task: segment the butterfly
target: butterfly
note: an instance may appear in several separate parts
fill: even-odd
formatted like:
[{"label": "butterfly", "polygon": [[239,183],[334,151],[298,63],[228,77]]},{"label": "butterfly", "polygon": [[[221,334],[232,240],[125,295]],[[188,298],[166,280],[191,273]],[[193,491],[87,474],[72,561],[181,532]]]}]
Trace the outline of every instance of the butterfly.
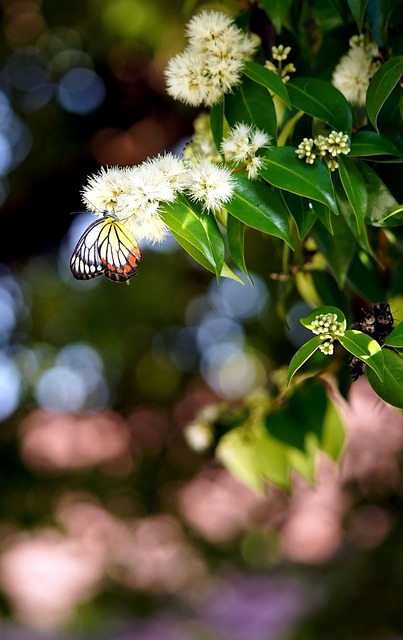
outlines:
[{"label": "butterfly", "polygon": [[105,212],[102,218],[95,221],[86,229],[80,238],[73,252],[70,262],[71,271],[74,277],[79,280],[88,280],[104,274],[110,280],[117,282],[126,282],[137,274],[138,264],[142,258],[141,250],[135,239],[129,230],[109,212]]}]

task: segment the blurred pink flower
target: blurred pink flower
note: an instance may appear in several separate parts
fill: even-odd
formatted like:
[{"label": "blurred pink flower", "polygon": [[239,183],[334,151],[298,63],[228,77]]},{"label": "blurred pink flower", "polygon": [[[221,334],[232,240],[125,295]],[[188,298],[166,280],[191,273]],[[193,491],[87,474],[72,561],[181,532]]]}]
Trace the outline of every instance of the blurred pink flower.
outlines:
[{"label": "blurred pink flower", "polygon": [[126,537],[115,549],[113,562],[110,566],[110,574],[112,578],[133,589],[137,589],[159,593],[170,592],[181,592],[185,593],[198,587],[207,574],[206,568],[203,560],[185,539],[180,526],[176,519],[171,516],[159,514],[134,522],[128,527]]},{"label": "blurred pink flower", "polygon": [[246,487],[226,470],[219,468],[211,468],[203,470],[192,480],[180,489],[177,496],[178,507],[181,514],[203,537],[212,542],[222,542],[232,539],[241,533],[269,521],[275,521],[280,518],[284,508],[284,501],[283,494],[275,489],[271,489],[268,497],[257,493]]},{"label": "blurred pink flower", "polygon": [[105,571],[113,580],[130,588],[156,592],[171,592],[180,591],[196,585],[204,578],[206,571],[204,563],[194,549],[186,540],[179,522],[172,516],[161,514],[134,520],[121,520],[111,514],[89,497],[71,495],[64,498],[59,505],[58,518],[71,537],[78,539],[85,548],[97,550],[104,563]]},{"label": "blurred pink flower", "polygon": [[115,550],[127,537],[127,525],[124,520],[119,519],[107,510],[90,494],[71,493],[63,496],[56,507],[56,518],[70,538],[77,540],[84,548],[95,549],[106,565],[114,556]]},{"label": "blurred pink flower", "polygon": [[98,589],[102,574],[102,558],[97,551],[84,546],[78,541],[65,536],[54,529],[44,529],[31,534],[21,533],[11,538],[0,557],[0,586],[10,599],[19,618],[35,627],[42,628],[52,628],[66,621],[78,604],[94,595]]},{"label": "blurred pink flower", "polygon": [[284,554],[289,560],[307,563],[321,563],[331,558],[341,545],[343,537],[341,520],[348,502],[341,485],[338,466],[323,456],[319,460],[316,485],[311,485],[297,476],[294,480],[292,494],[290,500],[288,517],[282,530],[282,541]]},{"label": "blurred pink flower", "polygon": [[403,416],[401,412],[382,401],[372,390],[366,379],[362,376],[352,387],[348,403],[341,403],[343,416],[347,426],[347,445],[341,463],[343,481],[356,481],[364,494],[373,493],[382,494],[397,486],[400,481],[399,454],[403,449]]},{"label": "blurred pink flower", "polygon": [[179,522],[172,516],[162,514],[129,521],[122,520],[107,511],[91,496],[84,494],[67,494],[60,500],[55,513],[65,533],[52,529],[39,530],[34,533],[7,531],[8,539],[0,556],[0,587],[9,599],[17,617],[24,622],[36,628],[55,628],[66,622],[73,613],[75,607],[96,594],[104,577],[128,588],[156,593],[180,593],[186,596],[201,586],[207,576],[206,564],[185,537]]},{"label": "blurred pink flower", "polygon": [[313,487],[297,477],[294,481],[287,518],[282,531],[283,548],[287,558],[294,561],[312,563],[321,563],[331,558],[346,540],[363,547],[370,547],[380,543],[392,527],[392,518],[382,509],[369,505],[365,508],[352,513],[349,523],[344,524],[345,515],[356,499],[349,487],[354,482],[363,496],[380,496],[397,487],[400,481],[399,456],[403,449],[403,415],[381,400],[372,390],[365,378],[361,378],[352,385],[348,403],[336,393],[336,398],[346,425],[346,443],[340,463],[334,464],[323,456],[320,460],[317,473],[317,481]]},{"label": "blurred pink flower", "polygon": [[130,452],[130,433],[124,420],[117,414],[110,411],[105,411],[79,416],[72,414],[54,414],[41,409],[37,409],[29,414],[22,422],[19,431],[20,435],[22,456],[29,466],[48,472],[69,469],[80,469],[102,464],[103,470],[114,475],[126,474],[132,470],[132,458]]}]

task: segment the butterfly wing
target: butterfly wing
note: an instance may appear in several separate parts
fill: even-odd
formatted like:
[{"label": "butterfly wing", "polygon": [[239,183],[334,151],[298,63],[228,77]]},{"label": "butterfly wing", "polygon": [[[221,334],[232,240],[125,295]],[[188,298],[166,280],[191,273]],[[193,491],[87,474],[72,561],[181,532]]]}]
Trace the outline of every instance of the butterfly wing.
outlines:
[{"label": "butterfly wing", "polygon": [[104,274],[108,279],[118,282],[124,282],[136,275],[138,268],[138,263],[141,259],[141,250],[133,236],[123,224],[109,216],[96,221],[88,227],[79,240],[71,258],[70,267],[73,275],[76,279],[83,280],[91,279]]},{"label": "butterfly wing", "polygon": [[110,217],[108,224],[105,225],[100,232],[98,240],[98,246],[99,256],[104,269],[104,274],[108,279],[118,282],[124,282],[135,276],[139,268],[138,264],[142,258],[142,256],[140,248],[130,231],[120,222]]},{"label": "butterfly wing", "polygon": [[103,218],[92,223],[84,232],[80,238],[73,252],[70,262],[71,272],[76,279],[85,280],[93,278],[103,274],[105,270],[105,268],[101,261],[98,250],[98,239],[100,231],[105,224],[105,219]]}]

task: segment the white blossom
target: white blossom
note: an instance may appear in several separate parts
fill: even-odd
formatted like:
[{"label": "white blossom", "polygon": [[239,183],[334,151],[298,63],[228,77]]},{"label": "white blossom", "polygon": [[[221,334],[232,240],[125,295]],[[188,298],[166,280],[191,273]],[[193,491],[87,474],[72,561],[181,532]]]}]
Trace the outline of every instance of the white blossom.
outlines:
[{"label": "white blossom", "polygon": [[255,153],[261,148],[267,148],[270,144],[271,136],[257,128],[244,123],[237,123],[224,138],[221,145],[221,149],[228,161],[234,162],[236,166],[243,164],[250,179],[256,179],[258,175],[258,171],[261,167],[264,161]]},{"label": "white blossom", "polygon": [[332,78],[332,83],[345,97],[351,104],[359,106],[365,106],[366,102],[366,94],[371,79],[379,66],[379,62],[374,60],[372,49],[355,44],[346,55],[342,57],[335,69]]},{"label": "white blossom", "polygon": [[190,182],[187,188],[187,192],[192,200],[201,203],[204,210],[212,212],[218,212],[222,209],[223,205],[231,199],[235,185],[235,181],[234,177],[229,169],[223,166],[214,163],[207,159],[202,158],[198,164],[189,167]]},{"label": "white blossom", "polygon": [[215,92],[209,76],[209,71],[201,57],[188,50],[186,50],[174,57],[169,61],[165,71],[165,76],[168,94],[179,101],[192,106],[198,106],[205,102],[220,98],[221,94]]},{"label": "white blossom", "polygon": [[250,180],[255,180],[258,178],[259,172],[263,165],[263,158],[258,156],[254,156],[252,157],[251,157],[246,166],[247,175]]},{"label": "white blossom", "polygon": [[174,98],[191,106],[199,106],[203,104],[209,107],[219,102],[225,93],[229,92],[240,83],[245,60],[252,56],[256,49],[256,44],[250,37],[239,29],[231,18],[222,12],[210,11],[203,11],[191,19],[187,26],[186,32],[189,42],[185,50],[170,60],[165,71],[167,91]]},{"label": "white blossom", "polygon": [[89,176],[87,185],[82,189],[81,194],[83,202],[87,209],[100,215],[107,211],[114,211],[119,196],[127,191],[129,182],[128,177],[129,169],[116,167],[101,168],[96,174]]},{"label": "white blossom", "polygon": [[82,192],[83,201],[89,209],[97,209],[100,214],[107,211],[123,222],[133,234],[137,241],[146,240],[154,243],[163,241],[168,233],[168,228],[162,220],[160,212],[163,203],[174,202],[179,192],[183,191],[188,182],[188,171],[184,162],[169,152],[132,167],[118,168],[119,167],[103,168],[96,174],[90,177]]},{"label": "white blossom", "polygon": [[147,160],[145,164],[157,167],[161,171],[163,175],[175,192],[180,192],[184,190],[189,180],[187,167],[183,160],[169,151],[168,153],[160,154],[154,158]]}]

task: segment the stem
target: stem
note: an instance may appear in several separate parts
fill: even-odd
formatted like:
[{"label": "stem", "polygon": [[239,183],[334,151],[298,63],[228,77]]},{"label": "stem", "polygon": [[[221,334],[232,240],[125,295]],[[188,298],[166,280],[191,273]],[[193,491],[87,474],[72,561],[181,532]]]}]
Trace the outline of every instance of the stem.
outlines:
[{"label": "stem", "polygon": [[[292,216],[290,216],[291,237],[293,241],[294,247],[294,260],[297,265],[302,268],[304,264],[303,245],[299,237],[298,232],[297,226]],[[289,257],[290,250],[287,244],[288,252]],[[284,253],[283,258],[284,260]]]},{"label": "stem", "polygon": [[289,266],[290,248],[288,244],[284,242],[283,244],[282,261],[282,271],[285,275],[289,273]]}]

